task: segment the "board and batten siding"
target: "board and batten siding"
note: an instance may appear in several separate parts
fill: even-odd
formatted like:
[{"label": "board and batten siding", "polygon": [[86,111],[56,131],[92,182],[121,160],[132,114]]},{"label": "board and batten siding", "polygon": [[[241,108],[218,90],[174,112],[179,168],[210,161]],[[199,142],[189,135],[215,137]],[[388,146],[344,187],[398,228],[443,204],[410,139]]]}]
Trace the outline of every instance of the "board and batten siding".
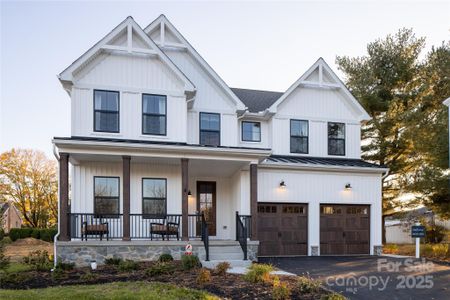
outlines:
[{"label": "board and batten siding", "polygon": [[[111,137],[129,139],[186,142],[187,105],[182,82],[165,66],[158,60],[154,58],[142,58],[130,56],[107,55],[96,59],[100,60],[94,67],[81,71],[77,76],[71,94],[71,115],[72,119],[71,126],[72,136],[84,136]],[[119,133],[112,133],[94,132],[94,89],[116,91],[120,92]],[[142,93],[165,95],[167,99],[167,127],[165,136],[142,134]]]},{"label": "board and batten siding", "polygon": [[[258,202],[297,203],[308,203],[308,235],[309,255],[311,250],[311,246],[316,246],[320,245],[320,204],[365,204],[370,205],[370,215],[371,219],[370,226],[371,254],[373,254],[373,245],[381,245],[381,223],[382,217],[381,196],[381,174],[354,173],[296,170],[259,168],[258,175]],[[283,179],[287,187],[281,189],[279,185]],[[353,188],[350,190],[345,190],[345,186],[349,182]]]}]

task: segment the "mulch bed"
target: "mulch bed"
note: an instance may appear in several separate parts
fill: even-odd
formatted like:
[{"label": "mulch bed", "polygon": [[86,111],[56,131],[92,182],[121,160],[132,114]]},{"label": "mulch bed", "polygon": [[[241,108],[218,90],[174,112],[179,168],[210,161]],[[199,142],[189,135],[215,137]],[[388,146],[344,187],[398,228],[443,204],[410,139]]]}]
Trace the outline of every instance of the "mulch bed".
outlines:
[{"label": "mulch bed", "polygon": [[[61,276],[57,278],[53,278],[51,272],[46,272],[30,271],[18,273],[14,276],[2,279],[0,277],[0,288],[7,289],[25,289],[44,288],[53,286],[95,284],[115,282],[138,281],[147,281],[169,283],[179,286],[206,291],[222,298],[235,299],[272,299],[272,285],[268,283],[251,283],[243,280],[242,275],[232,274],[228,274],[221,276],[216,274],[211,269],[211,281],[203,285],[197,284],[197,277],[199,273],[199,268],[195,268],[190,270],[182,270],[180,261],[171,262],[175,267],[175,271],[170,274],[165,274],[154,276],[149,276],[144,271],[156,263],[150,262],[140,263],[138,270],[126,272],[120,272],[116,266],[107,265],[99,266],[96,271],[92,271],[87,267],[64,271]],[[291,299],[319,299],[330,292],[323,289],[316,293],[310,294],[301,294],[296,288],[296,277],[288,276],[280,276],[280,280],[287,283],[292,288],[291,295]],[[96,274],[91,278],[85,279],[89,273]]]}]

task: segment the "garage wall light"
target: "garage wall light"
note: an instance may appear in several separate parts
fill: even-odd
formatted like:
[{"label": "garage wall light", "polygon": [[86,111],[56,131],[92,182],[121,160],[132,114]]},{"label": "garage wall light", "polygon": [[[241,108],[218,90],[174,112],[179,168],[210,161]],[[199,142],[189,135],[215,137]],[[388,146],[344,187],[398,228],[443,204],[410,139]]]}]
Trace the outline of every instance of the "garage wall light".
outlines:
[{"label": "garage wall light", "polygon": [[351,190],[352,188],[351,184],[349,183],[348,182],[345,186],[346,191],[347,190]]},{"label": "garage wall light", "polygon": [[283,189],[287,187],[286,186],[284,179],[283,181],[282,179],[279,185],[279,187]]}]

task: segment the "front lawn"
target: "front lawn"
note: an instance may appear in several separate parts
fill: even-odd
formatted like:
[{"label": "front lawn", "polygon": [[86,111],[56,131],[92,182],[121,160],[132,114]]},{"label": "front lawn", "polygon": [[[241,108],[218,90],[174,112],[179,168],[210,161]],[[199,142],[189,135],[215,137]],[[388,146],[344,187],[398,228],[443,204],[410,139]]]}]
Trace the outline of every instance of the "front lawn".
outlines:
[{"label": "front lawn", "polygon": [[145,282],[139,281],[137,282],[118,282],[112,283],[91,285],[54,287],[42,289],[22,290],[0,290],[0,299],[91,299],[96,300],[107,299],[169,299],[219,299],[205,292],[191,289],[177,287],[170,284],[151,282]]}]

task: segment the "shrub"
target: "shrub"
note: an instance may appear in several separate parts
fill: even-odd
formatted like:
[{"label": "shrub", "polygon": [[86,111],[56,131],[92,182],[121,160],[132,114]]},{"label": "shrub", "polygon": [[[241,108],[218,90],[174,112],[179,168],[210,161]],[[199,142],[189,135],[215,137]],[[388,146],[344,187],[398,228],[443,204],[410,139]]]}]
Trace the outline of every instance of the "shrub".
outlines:
[{"label": "shrub", "polygon": [[398,253],[398,249],[399,249],[397,245],[395,244],[388,244],[384,246],[383,249],[385,253],[393,254],[397,254]]},{"label": "shrub", "polygon": [[58,262],[55,269],[57,269],[65,271],[73,270],[75,265],[74,263],[70,263]]},{"label": "shrub", "polygon": [[220,275],[221,276],[225,275],[227,271],[231,268],[230,263],[226,262],[221,262],[216,266],[215,270],[216,274]]},{"label": "shrub", "polygon": [[47,271],[51,269],[52,267],[52,263],[49,257],[49,255],[47,251],[35,250],[37,251],[30,252],[28,256],[24,257],[23,260],[24,263],[29,265],[34,269],[38,271]]},{"label": "shrub", "polygon": [[32,229],[31,236],[33,238],[38,239],[40,238],[40,234],[41,230],[34,228],[36,229]]},{"label": "shrub", "polygon": [[333,293],[325,295],[324,295],[319,299],[324,300],[346,300],[347,298],[342,295],[338,293],[334,293],[333,291]]},{"label": "shrub", "polygon": [[20,236],[21,240],[22,239],[26,238],[31,237],[31,234],[33,230],[33,228],[21,228],[19,232]]},{"label": "shrub", "polygon": [[290,299],[291,291],[287,284],[285,282],[281,282],[278,277],[279,276],[275,276],[273,281],[272,296],[273,299],[278,300]]},{"label": "shrub", "polygon": [[271,265],[265,264],[252,264],[248,269],[247,273],[244,276],[244,280],[254,283],[261,282],[267,282],[270,278],[270,272],[273,271],[273,267]]},{"label": "shrub", "polygon": [[425,241],[428,243],[441,243],[443,240],[445,236],[445,228],[442,226],[438,225],[434,225],[428,226],[427,224],[426,228],[426,232]]},{"label": "shrub", "polygon": [[449,245],[447,244],[435,244],[437,245],[432,245],[432,250],[433,256],[438,257],[446,257],[448,253],[449,249]]},{"label": "shrub", "polygon": [[2,286],[6,284],[14,285],[19,287],[19,286],[23,285],[23,282],[28,280],[32,278],[34,276],[33,275],[27,272],[14,272],[10,273],[6,272],[7,273],[3,273],[0,277],[0,285]]},{"label": "shrub", "polygon": [[94,273],[90,272],[92,271],[88,271],[80,276],[80,280],[85,281],[93,281],[97,279],[98,277],[98,275]]},{"label": "shrub", "polygon": [[57,229],[51,228],[49,229],[42,229],[40,232],[40,239],[47,242],[53,242],[54,238],[54,237],[57,233]]},{"label": "shrub", "polygon": [[119,271],[123,272],[127,272],[136,270],[138,269],[138,265],[137,262],[133,261],[134,260],[130,260],[126,259],[128,260],[123,260],[119,263],[118,267]]},{"label": "shrub", "polygon": [[146,270],[145,272],[147,276],[154,277],[159,275],[168,274],[172,274],[175,270],[174,266],[168,263],[164,262],[159,262],[154,265]]},{"label": "shrub", "polygon": [[205,268],[201,268],[198,275],[196,279],[197,285],[198,283],[201,287],[202,286],[207,283],[211,282],[211,274],[209,270]]},{"label": "shrub", "polygon": [[425,256],[429,257],[433,255],[433,248],[431,244],[425,244],[421,249],[421,253]]},{"label": "shrub", "polygon": [[319,280],[315,280],[311,278],[303,276],[299,276],[298,279],[297,283],[299,291],[303,293],[312,293],[316,292],[320,289],[321,283]]},{"label": "shrub", "polygon": [[5,236],[5,232],[4,232],[3,228],[0,228],[0,241],[2,241]]},{"label": "shrub", "polygon": [[105,264],[108,265],[116,265],[116,266],[120,264],[123,260],[122,258],[116,257],[109,257],[111,258],[106,258],[104,261]]},{"label": "shrub", "polygon": [[165,253],[166,254],[161,254],[159,258],[158,259],[159,262],[169,262],[174,260],[171,254]]},{"label": "shrub", "polygon": [[182,268],[185,270],[193,269],[194,268],[202,266],[197,256],[193,255],[183,255],[181,258],[182,264]]},{"label": "shrub", "polygon": [[58,280],[63,278],[66,277],[66,276],[63,269],[59,268],[55,268],[51,274],[52,279],[54,280]]},{"label": "shrub", "polygon": [[20,237],[20,230],[22,229],[18,228],[12,228],[11,230],[10,228],[9,235],[10,238],[13,242],[19,239]]},{"label": "shrub", "polygon": [[5,270],[9,267],[10,261],[9,257],[6,257],[4,253],[4,245],[2,244],[0,244],[0,270]]}]

